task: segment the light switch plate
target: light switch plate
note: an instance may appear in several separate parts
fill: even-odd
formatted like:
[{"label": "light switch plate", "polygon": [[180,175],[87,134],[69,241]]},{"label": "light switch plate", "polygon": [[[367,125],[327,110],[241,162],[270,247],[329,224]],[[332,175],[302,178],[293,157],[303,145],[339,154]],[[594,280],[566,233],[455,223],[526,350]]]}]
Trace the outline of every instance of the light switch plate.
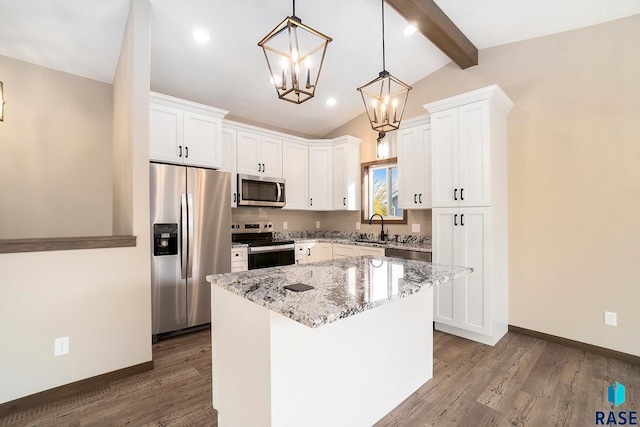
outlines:
[{"label": "light switch plate", "polygon": [[412,232],[417,233],[421,232],[420,231],[420,224],[412,224]]},{"label": "light switch plate", "polygon": [[283,229],[286,230],[288,229],[288,223],[287,221],[283,221]]},{"label": "light switch plate", "polygon": [[355,228],[356,230],[360,230],[361,223],[360,222],[356,222]]},{"label": "light switch plate", "polygon": [[319,229],[320,227],[320,221],[316,221],[316,228]]}]

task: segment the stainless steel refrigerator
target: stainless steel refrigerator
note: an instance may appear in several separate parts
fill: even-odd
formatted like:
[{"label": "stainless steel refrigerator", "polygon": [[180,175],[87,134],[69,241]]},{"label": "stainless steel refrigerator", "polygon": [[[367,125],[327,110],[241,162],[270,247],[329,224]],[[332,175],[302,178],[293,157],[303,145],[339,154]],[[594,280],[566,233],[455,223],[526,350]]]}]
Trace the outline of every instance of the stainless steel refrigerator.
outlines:
[{"label": "stainless steel refrigerator", "polygon": [[231,238],[230,173],[201,168],[150,163],[150,190],[152,241],[151,261],[152,299],[152,333],[156,335],[182,330],[209,323],[211,318],[211,285],[205,280],[208,274],[231,272]]}]

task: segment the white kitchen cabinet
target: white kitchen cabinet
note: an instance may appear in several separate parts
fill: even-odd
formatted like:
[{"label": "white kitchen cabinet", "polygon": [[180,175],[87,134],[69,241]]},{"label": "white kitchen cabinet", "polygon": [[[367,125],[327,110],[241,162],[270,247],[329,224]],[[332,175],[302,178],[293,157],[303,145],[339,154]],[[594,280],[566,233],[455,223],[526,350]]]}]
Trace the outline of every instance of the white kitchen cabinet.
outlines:
[{"label": "white kitchen cabinet", "polygon": [[360,210],[360,199],[361,177],[359,147],[362,140],[349,136],[344,136],[333,140],[332,169],[332,206],[333,210]]},{"label": "white kitchen cabinet", "polygon": [[226,115],[227,111],[152,92],[150,96],[150,133],[149,137],[150,155],[150,160],[173,163],[214,168],[220,168],[222,164],[221,137],[222,118]]},{"label": "white kitchen cabinet", "polygon": [[507,114],[514,104],[497,85],[487,87],[423,106],[431,113],[433,183],[432,238],[434,263],[459,265],[474,268],[472,274],[434,288],[434,317],[436,329],[494,346],[506,333],[508,326],[508,217],[507,194]]},{"label": "white kitchen cabinet", "polygon": [[305,144],[285,140],[283,143],[283,177],[285,180],[285,185],[286,203],[284,209],[289,209],[306,210],[309,206],[309,147]]},{"label": "white kitchen cabinet", "polygon": [[369,255],[384,256],[385,252],[384,248],[367,246],[357,245],[341,244],[333,243],[333,259],[337,259]]},{"label": "white kitchen cabinet", "polygon": [[359,254],[359,256],[371,255],[376,256],[384,256],[385,254],[385,250],[384,248],[376,247],[362,246],[358,246]]},{"label": "white kitchen cabinet", "polygon": [[307,248],[307,257],[306,262],[315,262],[328,260],[332,260],[332,243],[320,242],[311,242],[306,244]]},{"label": "white kitchen cabinet", "polygon": [[238,130],[237,135],[237,173],[249,175],[282,178],[282,139],[269,135],[256,132],[242,130]]},{"label": "white kitchen cabinet", "polygon": [[443,208],[435,209],[432,216],[433,228],[432,240],[433,248],[433,263],[440,264],[466,266],[474,269],[473,273],[435,287],[434,302],[434,321],[441,324],[488,336],[491,335],[491,281],[490,272],[491,238],[490,234],[491,208]]},{"label": "white kitchen cabinet", "polygon": [[305,243],[295,243],[295,260],[296,264],[300,264],[328,260],[332,260],[332,243],[322,242],[309,242]]},{"label": "white kitchen cabinet", "polygon": [[332,145],[329,143],[312,143],[309,147],[309,193],[308,208],[311,210],[332,210]]},{"label": "white kitchen cabinet", "polygon": [[[414,124],[410,121],[404,121],[403,128],[397,131],[397,153],[398,175],[398,206],[402,209],[426,209],[431,208],[431,193],[432,189],[431,174],[432,163],[431,158],[431,129],[430,124]],[[428,118],[420,118],[421,122],[429,122]]]},{"label": "white kitchen cabinet", "polygon": [[298,264],[302,264],[307,262],[307,244],[305,243],[295,243],[294,247],[295,255],[295,263]]},{"label": "white kitchen cabinet", "polygon": [[229,128],[223,124],[222,133],[221,132],[222,164],[220,170],[230,172],[231,174],[231,207],[233,208],[237,207],[238,198],[237,185],[236,156],[237,144],[236,140],[237,134],[236,130]]},{"label": "white kitchen cabinet", "polygon": [[248,271],[248,251],[246,247],[242,247],[240,248],[232,248],[231,253],[231,272]]}]

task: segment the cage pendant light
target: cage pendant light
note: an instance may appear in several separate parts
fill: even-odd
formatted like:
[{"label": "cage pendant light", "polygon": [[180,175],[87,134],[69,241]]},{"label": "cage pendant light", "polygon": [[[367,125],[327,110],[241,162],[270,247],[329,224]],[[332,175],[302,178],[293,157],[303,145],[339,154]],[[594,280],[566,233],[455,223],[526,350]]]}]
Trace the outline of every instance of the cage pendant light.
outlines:
[{"label": "cage pendant light", "polygon": [[377,78],[357,89],[361,94],[372,129],[383,134],[389,131],[397,130],[400,126],[409,92],[412,88],[393,76],[386,70],[385,55],[384,22],[384,0],[382,0],[382,51],[383,71],[380,72]]},{"label": "cage pendant light", "polygon": [[314,96],[324,59],[328,43],[332,41],[331,38],[303,24],[300,18],[295,15],[295,0],[293,0],[293,15],[286,18],[258,43],[264,52],[268,67],[271,81],[275,88],[279,98],[298,104],[303,103]]}]

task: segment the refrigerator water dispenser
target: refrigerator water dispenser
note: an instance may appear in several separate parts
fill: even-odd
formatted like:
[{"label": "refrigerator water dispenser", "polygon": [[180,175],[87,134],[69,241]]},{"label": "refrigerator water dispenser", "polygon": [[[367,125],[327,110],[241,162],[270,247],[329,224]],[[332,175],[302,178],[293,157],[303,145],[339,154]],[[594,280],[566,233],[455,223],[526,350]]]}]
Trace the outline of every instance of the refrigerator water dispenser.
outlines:
[{"label": "refrigerator water dispenser", "polygon": [[154,256],[177,255],[178,253],[178,224],[174,223],[160,223],[153,225],[154,239]]}]

